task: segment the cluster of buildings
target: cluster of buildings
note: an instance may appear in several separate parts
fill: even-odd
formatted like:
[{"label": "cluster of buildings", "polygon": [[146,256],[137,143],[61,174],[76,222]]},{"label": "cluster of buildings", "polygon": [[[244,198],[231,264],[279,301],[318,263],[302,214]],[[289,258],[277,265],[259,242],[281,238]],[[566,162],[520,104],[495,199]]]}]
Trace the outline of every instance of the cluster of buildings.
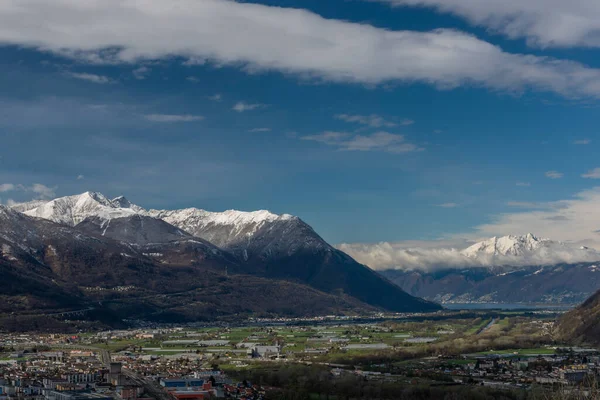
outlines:
[{"label": "cluster of buildings", "polygon": [[576,352],[563,352],[562,354],[521,356],[514,354],[476,355],[465,355],[466,360],[470,358],[472,362],[456,363],[447,364],[442,360],[432,363],[430,367],[420,368],[421,372],[435,372],[452,376],[455,382],[465,383],[474,381],[484,385],[497,386],[528,386],[533,384],[544,385],[577,385],[587,382],[596,382],[600,380],[600,356],[598,351],[594,349],[580,349]]},{"label": "cluster of buildings", "polygon": [[[200,400],[216,398],[264,399],[264,391],[260,388],[247,383],[234,384],[223,371],[212,369],[208,364],[211,360],[202,355],[191,353],[186,357],[162,357],[122,352],[112,355],[106,351],[91,348],[86,350],[82,344],[70,345],[65,344],[66,336],[60,338],[38,337],[34,336],[10,337],[0,342],[0,400]],[[65,346],[63,350],[45,351],[47,347]],[[49,346],[46,340],[56,341],[55,345]]]}]

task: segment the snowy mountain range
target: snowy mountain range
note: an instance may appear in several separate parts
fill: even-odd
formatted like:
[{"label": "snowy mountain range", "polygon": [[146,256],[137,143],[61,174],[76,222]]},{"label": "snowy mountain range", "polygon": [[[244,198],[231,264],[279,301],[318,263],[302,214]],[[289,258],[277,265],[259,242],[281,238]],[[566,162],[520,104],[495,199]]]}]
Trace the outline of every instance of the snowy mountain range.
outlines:
[{"label": "snowy mountain range", "polygon": [[583,246],[574,246],[558,241],[539,238],[529,233],[522,236],[512,236],[494,237],[477,243],[461,251],[460,254],[487,266],[512,266],[535,265],[549,265],[561,263],[596,261],[600,260],[600,252]]},{"label": "snowy mountain range", "polygon": [[520,236],[494,237],[477,243],[461,251],[446,251],[449,256],[445,268],[441,258],[435,268],[411,269],[389,269],[380,272],[411,294],[442,303],[564,303],[573,304],[583,301],[600,287],[600,255],[596,250],[583,247],[576,247],[562,242],[539,238],[532,234]]},{"label": "snowy mountain range", "polygon": [[[247,283],[250,276],[257,285],[256,290],[267,293],[264,286],[269,280],[277,288],[284,288],[316,299],[332,296],[328,304],[318,306],[321,310],[336,304],[344,304],[346,308],[362,307],[395,311],[434,311],[440,309],[439,305],[410,296],[388,280],[325,242],[312,228],[299,218],[287,214],[278,215],[265,211],[245,212],[232,210],[216,213],[194,208],[179,210],[147,210],[122,197],[110,199],[100,193],[88,192],[82,194],[15,205],[10,212],[13,216],[19,214],[26,231],[37,232],[43,224],[44,233],[35,236],[41,238],[10,262],[25,265],[25,258],[58,273],[71,270],[74,265],[94,272],[84,279],[87,285],[90,279],[102,286],[104,281],[96,275],[111,277],[109,283],[114,285],[117,274],[136,271],[139,279],[151,285],[154,291],[168,289],[171,280],[185,287],[185,282],[195,282],[202,276],[220,276],[215,282],[223,282],[223,276],[235,276]],[[85,246],[68,246],[69,240],[75,242],[78,237],[104,245],[93,258],[86,258]],[[308,299],[296,297],[290,292],[290,298],[281,301],[280,306],[298,313],[298,304],[308,304]],[[20,223],[0,223],[0,245],[7,233]],[[53,239],[53,229],[64,234],[60,241],[48,248],[48,241]],[[128,265],[125,270],[113,270],[110,265]],[[127,282],[134,282],[133,275],[127,274]],[[194,279],[184,278],[188,273],[194,273]],[[13,248],[14,242],[5,242],[6,246]],[[0,255],[0,262],[10,260]],[[166,282],[159,279],[171,275]]]}]

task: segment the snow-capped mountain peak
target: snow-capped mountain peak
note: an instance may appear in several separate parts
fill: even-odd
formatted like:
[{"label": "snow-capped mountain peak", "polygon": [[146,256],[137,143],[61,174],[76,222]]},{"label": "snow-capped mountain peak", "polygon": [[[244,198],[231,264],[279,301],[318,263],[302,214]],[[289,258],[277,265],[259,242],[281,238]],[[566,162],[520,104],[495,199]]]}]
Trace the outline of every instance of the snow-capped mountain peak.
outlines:
[{"label": "snow-capped mountain peak", "polygon": [[543,247],[556,246],[564,246],[561,242],[557,242],[547,239],[541,239],[530,233],[522,236],[515,236],[511,235],[500,237],[494,237],[475,244],[460,252],[466,256],[472,258],[476,258],[482,255],[503,256],[522,256],[527,255]]},{"label": "snow-capped mountain peak", "polygon": [[[74,226],[78,224],[88,217],[97,217],[108,220],[115,218],[131,216],[139,212],[142,209],[129,203],[129,207],[121,207],[121,203],[110,200],[101,193],[88,191],[79,195],[68,196],[59,198],[43,203],[29,203],[34,207],[23,211],[27,215],[50,220],[59,223]],[[128,202],[124,197],[123,200]]]}]

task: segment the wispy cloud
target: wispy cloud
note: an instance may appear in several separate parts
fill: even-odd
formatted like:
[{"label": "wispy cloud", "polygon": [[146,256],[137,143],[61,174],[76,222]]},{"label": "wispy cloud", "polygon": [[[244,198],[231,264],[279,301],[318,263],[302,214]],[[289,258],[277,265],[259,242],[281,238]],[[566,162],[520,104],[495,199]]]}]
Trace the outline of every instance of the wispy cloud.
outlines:
[{"label": "wispy cloud", "polygon": [[[452,29],[437,29],[430,32],[386,29],[367,24],[325,18],[307,10],[263,5],[255,3],[218,0],[179,0],[180,7],[165,10],[163,2],[153,1],[137,2],[95,1],[81,7],[81,0],[23,2],[19,0],[4,0],[0,8],[0,42],[44,49],[84,62],[130,63],[180,56],[189,60],[235,66],[250,72],[270,71],[336,82],[351,82],[371,85],[392,82],[418,82],[444,89],[466,86],[484,87],[494,91],[517,92],[528,90],[551,92],[570,97],[600,97],[600,70],[573,61],[529,54],[510,53],[473,35]],[[577,9],[583,17],[572,14],[573,2],[539,0],[506,2],[471,0],[407,0],[398,4],[433,6],[472,18],[477,23],[486,24],[494,20],[496,29],[508,29],[515,36],[537,32],[547,32],[532,37],[542,43],[600,43],[600,36],[595,34],[600,24],[598,8],[582,1]],[[134,30],[131,26],[152,26],[152,36],[144,29]],[[245,26],[242,36],[230,26]],[[546,21],[538,25],[523,21]],[[170,40],[155,40],[159,36]]]},{"label": "wispy cloud", "polygon": [[600,5],[593,0],[564,1],[560,0],[493,1],[477,0],[377,0],[397,6],[417,6],[434,8],[441,12],[454,14],[463,17],[474,25],[489,27],[491,31],[501,33],[510,38],[526,38],[529,45],[544,47],[562,47],[579,46],[600,47],[600,38],[597,34],[600,29]]},{"label": "wispy cloud", "polygon": [[85,179],[85,176],[81,174],[76,177],[77,180],[81,180]]},{"label": "wispy cloud", "polygon": [[265,108],[267,105],[259,103],[253,103],[255,104],[247,103],[242,101],[235,104],[232,109],[237,112],[242,112],[251,111],[263,108]]},{"label": "wispy cloud", "polygon": [[589,139],[583,139],[579,140],[575,140],[573,143],[577,145],[587,145],[591,143],[592,141]]},{"label": "wispy cloud", "polygon": [[508,266],[553,265],[561,263],[572,263],[588,261],[597,261],[598,253],[569,246],[559,247],[556,252],[533,251],[523,256],[514,256],[482,255],[476,258],[472,258],[465,255],[461,252],[471,244],[462,239],[433,241],[384,242],[373,244],[341,244],[337,247],[357,260],[375,270],[389,270],[387,269],[433,271],[443,269],[484,267],[501,265]]},{"label": "wispy cloud", "polygon": [[203,116],[195,115],[190,115],[186,114],[182,115],[172,114],[148,114],[143,116],[145,119],[152,122],[165,123],[188,122],[202,121],[205,118]]},{"label": "wispy cloud", "polygon": [[600,168],[596,168],[591,170],[586,173],[581,175],[583,178],[592,179],[600,179]]},{"label": "wispy cloud", "polygon": [[518,182],[517,181],[516,186],[523,187],[530,187],[531,185],[531,183],[527,182]]},{"label": "wispy cloud", "polygon": [[83,80],[94,83],[99,84],[111,84],[116,82],[114,80],[106,76],[88,73],[76,73],[70,72],[66,74],[73,78]]},{"label": "wispy cloud", "polygon": [[405,126],[414,124],[414,120],[404,119],[399,122],[395,122],[388,120],[381,116],[376,114],[366,115],[337,114],[336,114],[334,118],[350,123],[357,123],[363,125],[369,126],[374,128],[389,127],[387,128],[394,127],[401,125]]},{"label": "wispy cloud", "polygon": [[36,183],[29,186],[21,184],[3,183],[5,184],[0,184],[0,193],[9,192],[25,192],[34,193],[36,198],[41,199],[45,199],[54,197],[56,188],[52,188],[42,184]]},{"label": "wispy cloud", "polygon": [[137,68],[132,71],[132,73],[136,79],[141,80],[143,80],[147,78],[151,72],[151,69],[146,66],[142,66],[138,68]]},{"label": "wispy cloud", "polygon": [[505,204],[510,207],[520,208],[535,209],[541,209],[554,208],[554,205],[553,205],[549,203],[533,202],[515,201],[510,201]]},{"label": "wispy cloud", "polygon": [[189,76],[185,79],[191,82],[196,83],[200,82],[200,79],[196,77],[192,76]]},{"label": "wispy cloud", "polygon": [[15,186],[14,184],[6,183],[4,184],[0,184],[0,193],[6,192],[13,191],[15,190]]},{"label": "wispy cloud", "polygon": [[224,99],[223,98],[222,94],[216,93],[218,94],[211,95],[213,96],[208,96],[207,98],[212,101],[216,102],[220,102]]},{"label": "wispy cloud", "polygon": [[386,132],[379,132],[368,135],[351,134],[344,132],[327,131],[320,134],[300,137],[302,140],[319,142],[336,147],[340,150],[347,151],[379,151],[391,153],[405,153],[421,151],[424,150],[415,144],[407,142],[403,135],[393,134]]},{"label": "wispy cloud", "polygon": [[438,204],[435,206],[439,207],[444,208],[455,208],[459,206],[459,204],[453,202],[449,202],[447,203]]},{"label": "wispy cloud", "polygon": [[271,128],[255,128],[250,130],[247,132],[255,133],[266,132],[270,132],[271,130]]},{"label": "wispy cloud", "polygon": [[559,179],[563,177],[564,175],[564,173],[552,170],[553,171],[547,171],[545,174],[546,177],[552,179]]}]

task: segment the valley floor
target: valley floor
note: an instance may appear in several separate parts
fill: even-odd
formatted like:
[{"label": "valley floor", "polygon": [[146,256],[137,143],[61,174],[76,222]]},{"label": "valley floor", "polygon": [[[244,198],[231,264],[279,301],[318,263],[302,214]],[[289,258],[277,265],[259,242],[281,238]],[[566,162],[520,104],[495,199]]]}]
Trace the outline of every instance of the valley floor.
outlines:
[{"label": "valley floor", "polygon": [[[0,338],[4,352],[0,358],[22,362],[33,347],[51,350],[92,349],[109,351],[114,359],[143,374],[161,377],[160,362],[167,362],[171,371],[192,365],[216,367],[236,379],[255,382],[267,387],[271,398],[439,398],[440,393],[452,393],[459,398],[470,398],[473,392],[486,392],[487,398],[524,399],[535,393],[545,392],[549,395],[567,391],[572,394],[593,390],[600,366],[600,353],[594,349],[583,349],[562,342],[556,337],[555,322],[560,313],[554,310],[463,310],[424,315],[405,315],[394,318],[363,319],[334,318],[256,320],[249,324],[209,326],[148,326],[125,330],[81,333],[76,335],[16,334],[3,334]],[[404,393],[414,397],[403,397],[398,394]]]}]

